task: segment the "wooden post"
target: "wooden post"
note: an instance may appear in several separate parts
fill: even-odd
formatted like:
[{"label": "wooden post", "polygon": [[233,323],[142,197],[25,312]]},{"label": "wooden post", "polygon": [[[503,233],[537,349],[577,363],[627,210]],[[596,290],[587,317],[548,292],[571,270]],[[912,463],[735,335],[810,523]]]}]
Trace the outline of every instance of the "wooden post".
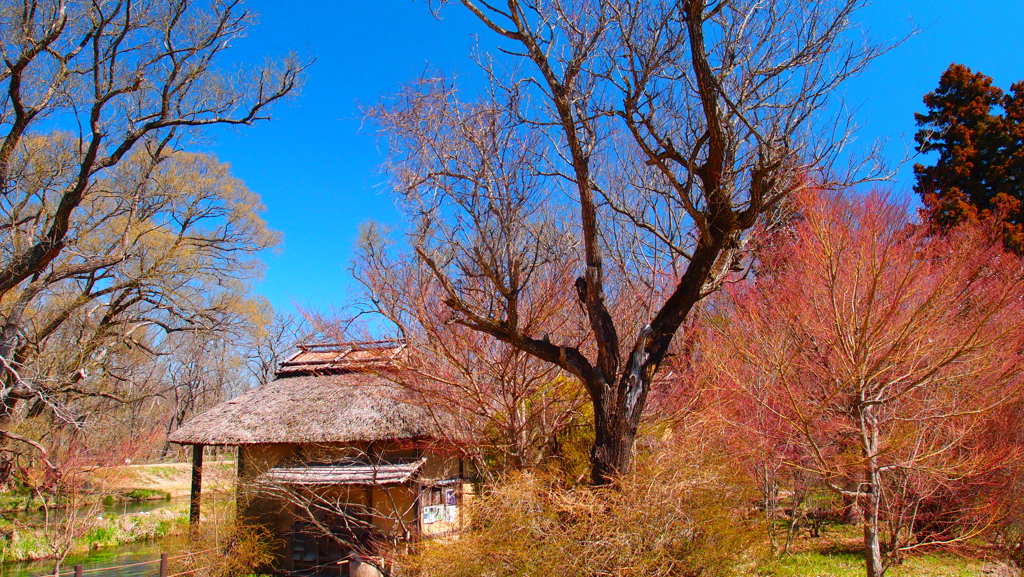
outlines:
[{"label": "wooden post", "polygon": [[243,495],[245,474],[244,451],[244,447],[240,444],[236,451],[236,467],[235,498],[236,512],[235,517],[238,522],[242,520],[247,500],[244,494]]},{"label": "wooden post", "polygon": [[159,571],[158,577],[167,577],[168,573],[168,556],[166,552],[163,552],[160,554]]},{"label": "wooden post", "polygon": [[374,485],[367,485],[365,489],[365,495],[367,516],[367,520],[370,526],[371,532],[376,518],[374,499]]},{"label": "wooden post", "polygon": [[422,483],[418,482],[415,484],[416,490],[416,494],[414,502],[414,507],[416,515],[416,533],[415,540],[418,541],[422,539],[423,526],[422,519],[422,515],[423,501],[422,497],[423,493],[423,487]]},{"label": "wooden post", "polygon": [[190,505],[189,521],[191,530],[194,531],[198,526],[200,519],[203,457],[204,445],[193,445]]},{"label": "wooden post", "polygon": [[84,571],[83,566],[80,564],[76,564],[74,567],[74,577],[83,577]]}]

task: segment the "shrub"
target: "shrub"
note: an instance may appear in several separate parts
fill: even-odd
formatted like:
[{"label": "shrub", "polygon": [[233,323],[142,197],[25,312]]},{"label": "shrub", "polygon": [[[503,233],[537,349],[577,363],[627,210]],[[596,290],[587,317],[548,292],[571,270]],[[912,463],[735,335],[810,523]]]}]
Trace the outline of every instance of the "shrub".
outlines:
[{"label": "shrub", "polygon": [[129,501],[170,500],[171,496],[169,492],[163,490],[153,489],[138,488],[125,492],[123,495],[123,499]]},{"label": "shrub", "polygon": [[92,550],[104,547],[121,544],[122,538],[119,529],[116,523],[108,522],[108,524],[94,527],[83,536],[82,539],[88,549]]},{"label": "shrub", "polygon": [[999,526],[993,533],[991,543],[998,558],[1018,569],[1024,569],[1024,515],[1018,515],[1017,518],[1008,520]]},{"label": "shrub", "polygon": [[269,566],[274,559],[274,551],[279,545],[272,534],[263,527],[234,524],[229,525],[207,524],[192,538],[190,547],[194,551],[203,551],[204,553],[182,558],[172,568],[172,573],[188,573],[197,577],[237,577],[241,575],[252,575],[260,569]]},{"label": "shrub", "polygon": [[567,487],[550,475],[524,473],[512,475],[468,504],[472,527],[457,540],[426,543],[398,563],[408,571],[425,577],[581,576],[612,575],[624,577],[725,577],[749,569],[758,555],[758,544],[748,537],[753,529],[749,505],[753,498],[745,483],[726,467],[722,458],[685,455],[664,451],[655,456],[641,457],[636,472],[621,478],[613,488]]}]

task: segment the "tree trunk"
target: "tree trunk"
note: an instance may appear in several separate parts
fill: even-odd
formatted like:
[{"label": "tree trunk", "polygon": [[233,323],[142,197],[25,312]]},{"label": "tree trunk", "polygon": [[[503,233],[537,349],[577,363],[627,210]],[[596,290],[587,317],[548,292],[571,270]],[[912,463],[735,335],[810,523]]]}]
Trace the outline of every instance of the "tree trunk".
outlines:
[{"label": "tree trunk", "polygon": [[[869,511],[865,511],[864,537],[866,561],[867,577],[882,577],[884,572],[884,567],[882,561],[881,548],[878,530],[877,515],[871,516]],[[875,500],[876,498],[873,494],[869,500]]]},{"label": "tree trunk", "polygon": [[[0,365],[0,431],[9,431],[19,400],[19,390],[25,388],[8,366],[16,366],[15,352],[18,344],[18,329],[21,318],[28,301],[20,299],[15,305],[14,309],[9,313],[0,332],[0,356],[6,364]],[[0,437],[0,486],[5,486],[10,481],[10,477],[13,466],[13,457],[6,450],[10,440],[5,436]]]},{"label": "tree trunk", "polygon": [[864,519],[863,523],[867,577],[883,577],[884,571],[879,533],[879,516],[880,512],[882,483],[881,476],[878,466],[878,458],[879,440],[877,418],[872,405],[868,405],[861,410],[861,431],[865,462],[864,481],[868,492],[864,499],[863,512]]},{"label": "tree trunk", "polygon": [[625,378],[620,383],[618,390],[605,386],[600,389],[604,393],[593,399],[595,440],[591,453],[591,468],[592,485],[601,486],[612,484],[617,476],[626,473],[631,469],[636,436],[640,420],[643,394],[647,386],[636,379],[636,387],[629,387],[630,379]]},{"label": "tree trunk", "polygon": [[592,484],[596,486],[608,485],[612,483],[617,475],[628,472],[632,466],[633,446],[635,439],[635,429],[631,432],[623,428],[620,423],[610,427],[606,419],[603,425],[601,419],[595,418],[595,439],[591,454],[592,476]]},{"label": "tree trunk", "polygon": [[863,525],[864,521],[863,511],[855,498],[848,495],[842,495],[842,522],[849,525]]}]

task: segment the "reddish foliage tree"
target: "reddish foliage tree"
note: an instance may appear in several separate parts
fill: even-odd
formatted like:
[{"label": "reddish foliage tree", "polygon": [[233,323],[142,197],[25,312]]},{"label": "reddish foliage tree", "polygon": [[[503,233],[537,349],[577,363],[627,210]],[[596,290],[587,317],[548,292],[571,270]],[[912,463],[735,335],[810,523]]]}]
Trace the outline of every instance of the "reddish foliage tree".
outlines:
[{"label": "reddish foliage tree", "polygon": [[786,464],[815,474],[835,493],[855,502],[862,511],[868,576],[878,577],[905,551],[956,542],[977,534],[998,516],[992,500],[966,497],[986,493],[1016,461],[1014,449],[992,441],[992,419],[1022,396],[1021,351],[1024,346],[1020,259],[1004,251],[992,230],[975,225],[960,227],[939,238],[910,223],[906,209],[878,194],[855,200],[825,195],[805,198],[801,220],[763,256],[763,271],[755,283],[732,290],[732,316],[715,324],[705,345],[704,361],[712,365],[724,388],[722,401],[734,418],[780,444],[796,443],[796,453],[781,453]]}]

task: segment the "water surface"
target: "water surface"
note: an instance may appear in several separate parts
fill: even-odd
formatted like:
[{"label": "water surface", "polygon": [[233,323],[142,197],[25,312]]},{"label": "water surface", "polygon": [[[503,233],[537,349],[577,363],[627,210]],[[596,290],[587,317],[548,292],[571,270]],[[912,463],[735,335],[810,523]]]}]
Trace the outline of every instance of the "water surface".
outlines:
[{"label": "water surface", "polygon": [[[72,575],[74,564],[83,564],[86,576],[99,577],[156,577],[158,570],[158,563],[135,565],[142,562],[157,561],[162,551],[172,555],[184,549],[182,536],[169,536],[152,541],[133,543],[100,549],[86,554],[70,555],[62,566],[60,575]],[[130,502],[115,502],[104,506],[102,514],[106,516],[144,513],[167,509],[179,510],[187,506],[187,499],[173,499]],[[0,562],[0,577],[30,577],[53,576],[54,560]],[[42,523],[44,515],[40,510],[3,513],[5,517],[29,523]],[[51,517],[65,515],[67,511],[51,510]]]}]

